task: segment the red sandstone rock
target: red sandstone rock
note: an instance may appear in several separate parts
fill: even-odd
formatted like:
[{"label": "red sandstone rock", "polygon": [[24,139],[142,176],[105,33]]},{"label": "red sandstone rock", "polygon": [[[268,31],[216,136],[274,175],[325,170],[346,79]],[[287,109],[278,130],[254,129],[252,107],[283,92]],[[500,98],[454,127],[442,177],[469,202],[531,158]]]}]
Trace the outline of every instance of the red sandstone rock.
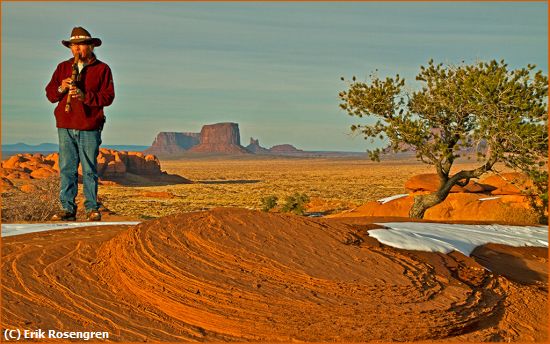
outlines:
[{"label": "red sandstone rock", "polygon": [[518,224],[536,224],[538,221],[538,217],[531,208],[528,201],[525,197],[520,196],[516,198],[499,198],[482,200],[487,197],[476,198],[476,194],[466,194],[459,193],[450,195],[446,201],[427,210],[424,219],[445,221],[449,220],[460,221],[491,221]]},{"label": "red sandstone rock", "polygon": [[211,153],[234,154],[249,154],[250,152],[240,145],[240,135],[238,125],[237,123],[217,123],[219,124],[206,125],[202,127],[200,139],[200,144],[189,149],[189,152],[200,153]]},{"label": "red sandstone rock", "polygon": [[14,186],[12,182],[7,178],[3,177],[1,177],[0,180],[0,188],[2,192],[5,192],[13,188]]},{"label": "red sandstone rock", "polygon": [[[423,191],[431,192],[435,192],[439,187],[439,178],[437,174],[420,174],[412,177],[406,181],[405,185],[405,189],[410,193],[425,192]],[[472,180],[464,187],[459,186],[457,185],[453,186],[450,192],[454,193],[459,192],[465,192],[476,193],[485,192],[486,190],[483,186]]]},{"label": "red sandstone rock", "polygon": [[32,179],[32,178],[28,172],[15,170],[9,170],[8,174],[7,174],[6,178],[11,180],[18,179],[23,179],[27,180],[28,179]]},{"label": "red sandstone rock", "polygon": [[120,176],[126,173],[149,176],[156,176],[163,175],[160,166],[160,161],[153,155],[145,155],[140,152],[121,152],[113,150],[101,149],[98,158],[98,172],[100,175],[114,177]]},{"label": "red sandstone rock", "polygon": [[380,216],[403,217],[407,217],[414,200],[412,196],[407,196],[382,204],[376,201],[372,201],[365,204],[350,211],[345,212],[338,214],[332,216],[336,217],[348,217],[371,216]]},{"label": "red sandstone rock", "polygon": [[271,147],[269,150],[270,152],[275,153],[296,153],[305,152],[302,150],[300,150],[290,144],[279,144],[281,145],[276,145]]},{"label": "red sandstone rock", "polygon": [[[483,200],[492,197],[487,195],[471,193],[453,193],[448,195],[445,201],[427,210],[424,217],[425,220],[444,221],[492,221],[505,223],[522,224],[536,224],[538,220],[538,216],[533,212],[526,197],[522,196],[503,196],[498,198]],[[358,217],[362,216],[403,217],[407,217],[410,209],[414,201],[414,196],[411,195],[382,204],[376,201],[370,202],[351,211],[334,215],[334,217]]]},{"label": "red sandstone rock", "polygon": [[113,177],[122,177],[126,172],[126,167],[122,161],[120,160],[112,160],[107,163],[107,164],[103,172],[102,177],[106,178]]},{"label": "red sandstone rock", "polygon": [[[176,183],[189,181],[176,175],[171,177],[180,177],[170,179],[168,175],[161,171],[159,160],[153,155],[146,155],[140,152],[127,152],[101,148],[98,157],[98,173],[101,179],[115,179],[119,181],[124,179],[127,173],[131,173],[134,175],[158,178]],[[21,154],[11,157],[2,163],[2,169],[0,169],[0,176],[9,179],[37,179],[46,178],[59,173],[59,160],[58,153],[53,153],[45,157],[40,154]],[[78,169],[79,179],[81,182],[82,169],[80,164]]]},{"label": "red sandstone rock", "polygon": [[38,189],[35,185],[31,184],[24,184],[26,185],[22,185],[19,189],[23,192],[27,193],[31,193],[37,191]]},{"label": "red sandstone rock", "polygon": [[58,172],[53,169],[54,168],[48,167],[41,167],[31,172],[30,175],[33,179],[41,179],[48,178],[57,174]]},{"label": "red sandstone rock", "polygon": [[255,139],[251,137],[250,139],[250,143],[249,145],[245,147],[249,152],[256,154],[269,154],[270,152],[269,150],[261,146],[260,147],[259,140],[257,139]]},{"label": "red sandstone rock", "polygon": [[59,172],[59,154],[57,153],[51,153],[44,158],[44,160],[52,164],[52,168],[57,171]]},{"label": "red sandstone rock", "polygon": [[481,183],[488,186],[491,194],[496,195],[519,195],[526,191],[533,186],[532,182],[525,174],[514,172],[510,173],[501,173],[498,175],[493,175],[481,180],[480,184]]},{"label": "red sandstone rock", "polygon": [[126,164],[128,172],[136,174],[145,175],[158,175],[162,173],[160,167],[160,163],[156,156],[148,154],[144,156],[142,152],[129,152],[126,158]]},{"label": "red sandstone rock", "polygon": [[160,132],[155,139],[151,147],[143,152],[147,154],[164,155],[180,154],[197,145],[200,143],[200,133],[180,132]]},{"label": "red sandstone rock", "polygon": [[22,162],[25,162],[29,160],[21,154],[17,154],[2,162],[2,168],[9,169],[17,169]]}]

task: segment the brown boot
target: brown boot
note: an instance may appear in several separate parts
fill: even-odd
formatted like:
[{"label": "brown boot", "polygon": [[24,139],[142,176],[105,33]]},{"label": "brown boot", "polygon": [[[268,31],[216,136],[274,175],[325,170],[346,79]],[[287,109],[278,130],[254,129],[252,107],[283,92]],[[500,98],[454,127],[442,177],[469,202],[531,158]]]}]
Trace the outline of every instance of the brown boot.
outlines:
[{"label": "brown boot", "polygon": [[74,212],[70,212],[66,210],[61,210],[53,215],[50,219],[52,220],[50,221],[75,221],[76,219],[76,213]]},{"label": "brown boot", "polygon": [[90,210],[92,211],[88,211],[86,216],[88,221],[101,221],[101,213],[98,211],[100,210]]}]

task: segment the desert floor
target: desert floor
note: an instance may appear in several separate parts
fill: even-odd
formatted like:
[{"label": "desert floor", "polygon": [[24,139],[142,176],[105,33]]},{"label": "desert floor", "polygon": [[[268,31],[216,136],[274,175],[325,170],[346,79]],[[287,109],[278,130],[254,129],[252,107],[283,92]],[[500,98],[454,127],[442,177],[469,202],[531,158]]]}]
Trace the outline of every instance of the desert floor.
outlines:
[{"label": "desert floor", "polygon": [[[261,198],[273,195],[279,197],[279,204],[284,203],[285,197],[297,192],[306,194],[313,202],[311,211],[336,212],[353,208],[370,201],[405,192],[404,182],[417,173],[434,173],[431,167],[412,160],[390,160],[379,163],[364,159],[267,158],[261,159],[256,158],[224,159],[209,158],[188,160],[161,160],[161,168],[171,174],[177,174],[193,181],[193,184],[186,184],[159,186],[100,186],[100,196],[105,206],[120,215],[140,219],[155,218],[179,212],[201,210],[229,206],[251,209],[261,209]],[[457,164],[457,169],[471,167],[470,163]]]}]

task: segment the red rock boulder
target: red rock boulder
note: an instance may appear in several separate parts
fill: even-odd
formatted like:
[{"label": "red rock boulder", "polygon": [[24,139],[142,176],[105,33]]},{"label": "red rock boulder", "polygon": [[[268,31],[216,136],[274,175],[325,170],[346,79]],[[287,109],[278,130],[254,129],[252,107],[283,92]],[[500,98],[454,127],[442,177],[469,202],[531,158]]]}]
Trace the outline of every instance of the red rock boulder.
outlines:
[{"label": "red rock boulder", "polygon": [[1,166],[5,169],[18,169],[20,168],[20,164],[24,162],[27,162],[29,159],[24,156],[22,155],[24,154],[18,154],[13,156],[2,162]]},{"label": "red rock boulder", "polygon": [[[526,197],[515,195],[498,196],[494,197],[481,194],[471,193],[453,193],[448,195],[445,201],[427,210],[424,216],[424,220],[445,221],[462,221],[485,222],[493,222],[517,224],[538,224],[538,215],[532,210]],[[347,212],[334,215],[334,217],[358,217],[365,216],[388,217],[408,217],[409,211],[414,201],[414,194],[409,196],[393,200],[383,204],[379,202],[374,201]]]},{"label": "red rock boulder", "polygon": [[0,188],[2,193],[5,192],[6,192],[14,188],[14,185],[8,178],[2,177],[0,179]]},{"label": "red rock boulder", "polygon": [[146,155],[142,153],[138,152],[129,152],[126,158],[126,164],[128,172],[141,175],[159,175],[162,173],[160,167],[160,162],[156,156],[150,154]]},{"label": "red rock boulder", "polygon": [[114,150],[105,149],[101,148],[99,153],[97,161],[98,161],[98,173],[100,177],[104,178],[123,177],[127,171],[125,163],[122,157],[125,154]]},{"label": "red rock boulder", "polygon": [[509,173],[501,173],[497,175],[492,175],[484,179],[480,182],[489,190],[492,195],[520,195],[526,192],[534,185],[527,175],[521,173],[515,172],[511,172]]},{"label": "red rock boulder", "polygon": [[49,167],[39,167],[35,170],[30,173],[30,176],[34,179],[41,179],[48,178],[54,176],[58,174],[58,171],[54,170],[53,168],[48,166]]},{"label": "red rock boulder", "polygon": [[[409,193],[430,192],[434,192],[438,190],[440,183],[439,178],[437,174],[420,174],[414,176],[407,180],[405,184],[405,188]],[[476,182],[471,179],[468,184],[463,187],[456,185],[452,187],[450,192],[454,193],[461,192],[475,193],[479,193],[487,191],[483,186]]]},{"label": "red rock boulder", "polygon": [[52,164],[52,168],[57,171],[59,171],[59,154],[57,153],[51,153],[44,158],[44,160],[49,162]]},{"label": "red rock boulder", "polygon": [[[160,162],[154,155],[145,155],[140,152],[127,152],[101,148],[98,157],[98,171],[99,177],[103,180],[115,179],[120,180],[125,178],[127,173],[131,173],[140,176],[166,178],[167,174],[161,171]],[[52,153],[45,157],[41,154],[20,154],[13,156],[1,163],[0,176],[8,180],[21,179],[27,180],[32,179],[39,179],[51,177],[59,173],[59,157],[58,153]],[[78,169],[79,177],[81,181],[82,169],[80,165]]]}]

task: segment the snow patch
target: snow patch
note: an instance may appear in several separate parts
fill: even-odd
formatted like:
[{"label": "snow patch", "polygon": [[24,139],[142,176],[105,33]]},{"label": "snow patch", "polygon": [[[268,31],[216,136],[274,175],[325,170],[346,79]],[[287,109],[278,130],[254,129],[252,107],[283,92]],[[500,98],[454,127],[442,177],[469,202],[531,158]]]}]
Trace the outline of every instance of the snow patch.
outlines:
[{"label": "snow patch", "polygon": [[492,200],[501,198],[503,196],[492,196],[494,197],[490,197],[480,198],[479,201],[481,201]]},{"label": "snow patch", "polygon": [[494,225],[471,225],[415,222],[403,222],[401,223],[376,223],[390,229],[375,229],[368,232],[370,236],[375,238],[380,242],[389,246],[403,249],[447,253],[456,250],[467,256],[477,247],[489,243],[503,244],[513,246],[529,246],[548,247],[548,228],[543,226],[520,226]]},{"label": "snow patch", "polygon": [[98,226],[105,225],[136,225],[141,222],[81,222],[59,223],[23,224],[1,224],[1,231],[2,237],[5,237],[22,234],[52,230],[58,230],[74,228],[81,227]]},{"label": "snow patch", "polygon": [[396,199],[402,198],[408,196],[408,194],[400,194],[396,195],[384,198],[377,200],[378,203],[384,204]]}]

